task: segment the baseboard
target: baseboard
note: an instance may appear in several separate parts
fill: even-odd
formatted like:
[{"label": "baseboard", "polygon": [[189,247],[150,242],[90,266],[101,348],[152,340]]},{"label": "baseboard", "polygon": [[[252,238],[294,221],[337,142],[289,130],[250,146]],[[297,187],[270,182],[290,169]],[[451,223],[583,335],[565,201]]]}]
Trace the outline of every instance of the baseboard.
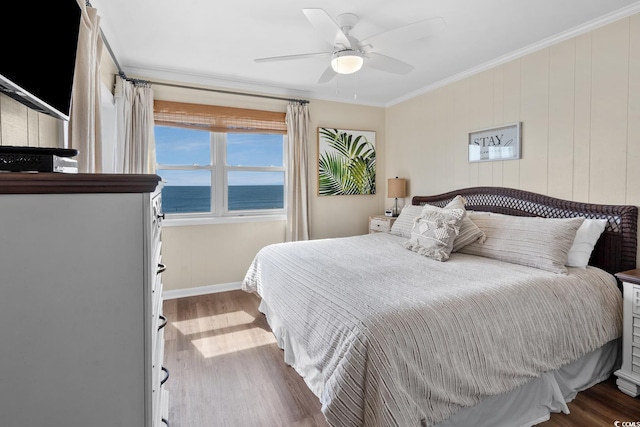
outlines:
[{"label": "baseboard", "polygon": [[241,289],[241,282],[232,282],[230,283],[201,286],[197,287],[172,290],[167,290],[163,292],[163,300],[175,299],[180,298],[223,292]]}]

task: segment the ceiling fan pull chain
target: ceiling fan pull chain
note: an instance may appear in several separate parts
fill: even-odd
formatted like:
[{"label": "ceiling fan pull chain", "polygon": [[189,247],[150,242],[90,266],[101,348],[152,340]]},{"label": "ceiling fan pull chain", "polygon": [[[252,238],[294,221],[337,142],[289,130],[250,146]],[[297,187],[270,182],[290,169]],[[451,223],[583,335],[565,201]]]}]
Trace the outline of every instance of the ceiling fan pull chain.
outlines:
[{"label": "ceiling fan pull chain", "polygon": [[357,73],[355,73],[354,76],[354,100],[358,99],[357,98]]}]

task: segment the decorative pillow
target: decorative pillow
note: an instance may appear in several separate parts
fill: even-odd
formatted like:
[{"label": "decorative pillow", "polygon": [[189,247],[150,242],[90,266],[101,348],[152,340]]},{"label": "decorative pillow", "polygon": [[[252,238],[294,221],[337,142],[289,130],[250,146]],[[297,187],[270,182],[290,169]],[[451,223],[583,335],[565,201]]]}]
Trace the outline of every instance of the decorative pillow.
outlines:
[{"label": "decorative pillow", "polygon": [[[483,231],[474,224],[467,214],[461,221],[459,233],[454,240],[452,252],[456,252],[465,246],[476,241],[483,243],[486,237]],[[458,195],[444,207],[446,209],[465,209],[466,201],[461,195]]]},{"label": "decorative pillow", "polygon": [[569,252],[575,238],[577,230],[584,223],[584,218],[573,218],[565,219],[530,217],[522,217],[506,215],[482,214],[469,213],[470,218],[486,235],[485,243],[474,242],[462,248],[460,252],[533,267],[556,273],[567,274],[566,266]]},{"label": "decorative pillow", "polygon": [[584,268],[587,266],[595,245],[606,227],[607,221],[606,219],[584,219],[583,223],[577,231],[574,241],[568,253],[568,257],[567,266]]},{"label": "decorative pillow", "polygon": [[445,209],[430,205],[425,205],[420,215],[415,220],[410,239],[404,243],[404,247],[423,255],[438,261],[447,261],[452,250],[454,240],[459,231],[460,224],[466,213],[464,209]]},{"label": "decorative pillow", "polygon": [[411,238],[411,233],[414,223],[415,218],[419,216],[423,210],[423,206],[413,205],[407,204],[401,211],[395,222],[393,224],[389,233],[399,236],[407,238]]}]

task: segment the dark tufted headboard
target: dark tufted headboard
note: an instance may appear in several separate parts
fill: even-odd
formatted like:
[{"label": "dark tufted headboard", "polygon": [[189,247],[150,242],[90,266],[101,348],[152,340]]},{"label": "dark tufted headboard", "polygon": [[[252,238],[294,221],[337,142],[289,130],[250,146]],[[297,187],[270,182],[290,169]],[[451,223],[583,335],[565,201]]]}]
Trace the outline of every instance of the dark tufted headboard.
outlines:
[{"label": "dark tufted headboard", "polygon": [[629,205],[606,205],[574,202],[516,189],[501,187],[471,187],[432,196],[415,196],[412,200],[412,205],[419,205],[430,204],[443,207],[457,195],[463,196],[467,201],[466,209],[471,210],[492,212],[520,216],[534,216],[552,218],[584,217],[588,218],[607,219],[608,223],[593,252],[589,264],[600,268],[613,274],[619,272],[636,268],[638,207]]}]

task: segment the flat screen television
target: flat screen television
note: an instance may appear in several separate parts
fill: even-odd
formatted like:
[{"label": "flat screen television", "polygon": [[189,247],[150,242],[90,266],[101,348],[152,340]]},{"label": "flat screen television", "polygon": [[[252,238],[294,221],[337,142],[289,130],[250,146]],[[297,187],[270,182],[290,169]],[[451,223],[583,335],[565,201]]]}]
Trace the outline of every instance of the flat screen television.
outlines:
[{"label": "flat screen television", "polygon": [[2,15],[11,18],[15,25],[0,24],[0,39],[2,46],[0,53],[0,91],[21,103],[39,112],[64,120],[69,119],[81,11],[76,0],[58,0],[41,2],[19,1],[5,2],[2,7]]}]

